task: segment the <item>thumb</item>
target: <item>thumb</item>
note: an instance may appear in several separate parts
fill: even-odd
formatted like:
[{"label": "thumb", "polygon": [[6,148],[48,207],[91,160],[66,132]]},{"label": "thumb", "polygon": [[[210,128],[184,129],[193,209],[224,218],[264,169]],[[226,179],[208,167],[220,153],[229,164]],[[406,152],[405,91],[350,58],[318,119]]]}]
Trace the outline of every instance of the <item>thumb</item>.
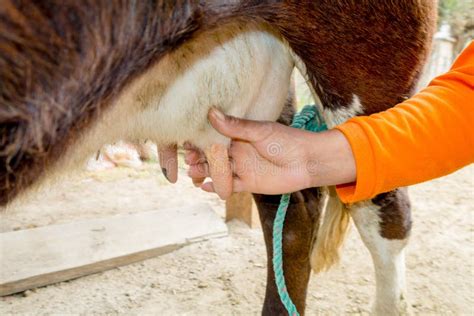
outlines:
[{"label": "thumb", "polygon": [[230,138],[243,140],[251,142],[256,142],[262,140],[272,133],[272,125],[267,122],[248,120],[226,115],[216,108],[212,108],[208,114],[208,118],[212,126],[221,134]]}]

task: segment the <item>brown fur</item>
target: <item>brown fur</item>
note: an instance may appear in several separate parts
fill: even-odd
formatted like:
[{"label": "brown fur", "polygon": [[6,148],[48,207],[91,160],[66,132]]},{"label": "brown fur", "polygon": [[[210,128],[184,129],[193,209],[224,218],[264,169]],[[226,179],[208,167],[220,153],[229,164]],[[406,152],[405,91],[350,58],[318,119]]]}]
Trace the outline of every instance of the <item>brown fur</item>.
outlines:
[{"label": "brown fur", "polygon": [[372,199],[372,202],[380,207],[379,214],[381,220],[380,227],[380,235],[385,238],[390,239],[406,239],[409,235],[412,224],[410,208],[411,207],[408,193],[406,188],[399,188],[399,189],[386,193],[381,194]]},{"label": "brown fur", "polygon": [[203,3],[195,1],[119,1],[115,2],[86,0],[66,2],[58,0],[46,0],[37,2],[6,0],[0,5],[0,80],[2,84],[0,92],[0,204],[5,204],[20,192],[32,184],[50,168],[79,135],[111,102],[125,86],[168,52],[190,38],[195,33],[236,18],[265,22],[280,32],[306,65],[311,83],[320,95],[325,107],[334,108],[343,107],[350,103],[352,92],[359,96],[368,113],[383,109],[409,96],[429,46],[428,37],[433,27],[435,2],[429,0],[367,1],[334,0],[276,1],[245,1],[222,4],[218,1]]},{"label": "brown fur", "polygon": [[[283,266],[285,273],[285,278],[288,291],[299,312],[304,315],[307,289],[311,269],[309,256],[313,240],[314,233],[313,228],[318,226],[320,217],[320,211],[321,195],[319,189],[314,188],[294,193],[291,197],[284,229],[283,250],[284,255]],[[274,279],[272,261],[272,230],[274,218],[281,196],[255,195],[254,196],[258,208],[264,234],[265,243],[267,248],[267,283],[263,311],[263,315],[283,315],[287,313],[280,301]]]},{"label": "brown fur", "polygon": [[428,53],[436,15],[436,2],[428,0],[388,1],[353,0],[337,1],[307,1],[288,1],[284,3],[285,10],[276,10],[270,18],[270,25],[277,25],[296,53],[305,62],[311,82],[320,96],[325,107],[334,108],[347,106],[352,100],[352,94],[358,95],[367,113],[373,113],[387,108],[410,96]]},{"label": "brown fur", "polygon": [[197,5],[178,0],[174,6],[167,1],[147,2],[114,2],[113,6],[107,1],[41,1],[35,2],[6,0],[2,2],[0,10],[0,79],[2,86],[0,93],[0,204],[5,204],[19,192],[37,180],[65,151],[65,147],[73,144],[79,133],[91,123],[123,88],[126,84],[156,61],[165,53],[191,36],[201,23],[202,15]]}]

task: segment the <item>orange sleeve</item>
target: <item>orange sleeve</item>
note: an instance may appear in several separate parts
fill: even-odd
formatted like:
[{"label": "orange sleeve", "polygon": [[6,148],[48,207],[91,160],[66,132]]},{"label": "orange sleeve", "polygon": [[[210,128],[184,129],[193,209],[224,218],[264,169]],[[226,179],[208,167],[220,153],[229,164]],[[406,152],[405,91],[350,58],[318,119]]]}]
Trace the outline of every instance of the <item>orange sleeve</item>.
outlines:
[{"label": "orange sleeve", "polygon": [[357,179],[355,183],[337,186],[337,192],[343,202],[348,203],[369,199],[380,193],[389,191],[398,187],[415,184],[448,174],[474,161],[474,40],[469,45],[456,60],[449,72],[434,79],[427,87],[411,98],[386,111],[368,116],[356,117],[337,127],[347,138],[354,154],[357,171]]}]

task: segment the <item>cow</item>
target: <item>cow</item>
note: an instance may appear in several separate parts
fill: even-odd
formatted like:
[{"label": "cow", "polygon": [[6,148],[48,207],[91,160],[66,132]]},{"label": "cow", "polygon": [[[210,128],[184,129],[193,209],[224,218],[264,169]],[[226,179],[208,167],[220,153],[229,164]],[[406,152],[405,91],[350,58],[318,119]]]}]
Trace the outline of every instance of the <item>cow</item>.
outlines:
[{"label": "cow", "polygon": [[[189,142],[206,152],[211,170],[219,170],[228,175],[231,170],[226,156],[229,140],[216,133],[207,122],[206,113],[213,105],[231,115],[260,120],[275,120],[284,112],[281,121],[288,123],[291,111],[285,110],[292,68],[297,67],[306,78],[328,126],[332,127],[356,115],[370,114],[387,109],[412,95],[429,51],[436,18],[436,1],[426,0],[371,1],[367,0],[176,0],[63,1],[59,0],[3,0],[0,5],[0,204],[5,205],[28,191],[77,165],[102,145],[120,139],[152,139],[161,147]],[[405,188],[379,195],[372,200],[344,206],[337,197],[333,188],[315,188],[293,193],[284,232],[284,266],[288,291],[300,312],[304,312],[307,288],[311,267],[317,272],[327,269],[338,260],[338,252],[351,217],[372,256],[376,277],[376,295],[373,309],[375,314],[399,314],[407,311],[404,269],[404,250],[411,230],[410,205]],[[255,195],[267,247],[267,255],[271,257],[271,229],[279,196]],[[278,297],[269,260],[267,283],[263,313],[270,315],[286,313]],[[224,189],[217,193],[224,198],[230,194],[228,183],[220,183]]]}]

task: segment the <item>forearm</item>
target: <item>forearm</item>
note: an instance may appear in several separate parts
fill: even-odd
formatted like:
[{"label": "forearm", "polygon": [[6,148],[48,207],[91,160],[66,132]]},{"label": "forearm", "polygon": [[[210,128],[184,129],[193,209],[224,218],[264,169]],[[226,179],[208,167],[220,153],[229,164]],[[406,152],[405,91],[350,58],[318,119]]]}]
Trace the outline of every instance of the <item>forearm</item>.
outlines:
[{"label": "forearm", "polygon": [[308,135],[306,150],[306,168],[308,172],[308,179],[309,187],[315,187],[331,185],[336,185],[346,183],[353,183],[356,179],[356,166],[352,150],[348,141],[344,135],[338,129],[334,129],[320,133],[312,133]]}]

